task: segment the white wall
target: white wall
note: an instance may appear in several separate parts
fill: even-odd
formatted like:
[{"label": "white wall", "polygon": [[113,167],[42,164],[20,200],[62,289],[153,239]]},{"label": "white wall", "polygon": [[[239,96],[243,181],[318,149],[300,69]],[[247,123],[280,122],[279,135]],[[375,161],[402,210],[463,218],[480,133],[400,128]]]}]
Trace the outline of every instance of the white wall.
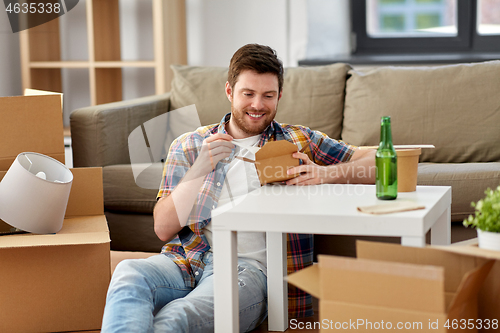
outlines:
[{"label": "white wall", "polygon": [[275,49],[281,59],[287,65],[289,61],[288,48],[287,13],[289,1],[285,0],[251,0],[187,0],[188,64],[202,66],[228,66],[231,57],[238,48],[249,43],[256,43],[268,45]]},{"label": "white wall", "polygon": [[[21,75],[20,64],[19,39],[18,34],[13,34],[11,28],[7,14],[3,9],[0,12],[0,96],[8,96],[21,95],[22,93]],[[0,8],[4,7],[0,4]]]},{"label": "white wall", "polygon": [[322,58],[350,54],[351,50],[350,35],[351,28],[350,21],[350,17],[349,0],[309,0],[307,4],[307,14],[308,30],[306,39],[308,44],[306,55],[307,58]]}]

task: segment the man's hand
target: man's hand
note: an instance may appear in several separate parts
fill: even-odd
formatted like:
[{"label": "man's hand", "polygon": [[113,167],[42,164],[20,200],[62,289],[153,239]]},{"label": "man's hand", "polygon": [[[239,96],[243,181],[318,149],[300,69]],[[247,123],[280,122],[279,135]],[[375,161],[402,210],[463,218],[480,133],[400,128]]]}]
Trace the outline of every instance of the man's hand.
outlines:
[{"label": "man's hand", "polygon": [[191,167],[181,181],[170,195],[162,198],[157,202],[154,211],[154,225],[157,236],[164,241],[170,241],[187,224],[189,215],[196,200],[198,193],[206,175],[211,172],[219,161],[229,156],[234,146],[231,142],[233,138],[227,134],[217,133],[207,138],[203,141],[202,148],[200,153]]},{"label": "man's hand", "polygon": [[229,157],[235,145],[230,142],[234,139],[229,134],[217,133],[207,138],[203,141],[201,151],[192,167],[192,172],[196,174],[197,177],[204,177],[214,169],[218,162],[225,158]]},{"label": "man's hand", "polygon": [[300,175],[286,182],[287,185],[312,185],[328,183],[343,183],[374,184],[375,180],[375,150],[362,150],[356,149],[352,157],[349,162],[335,164],[327,166],[320,166],[311,161],[307,155],[299,152],[293,154],[292,156],[302,160],[304,164],[292,168],[287,171],[287,175],[300,174]]},{"label": "man's hand", "polygon": [[298,174],[299,172],[300,175],[287,181],[286,184],[289,185],[309,185],[322,184],[327,182],[329,176],[327,167],[321,166],[316,164],[309,159],[308,155],[303,153],[297,152],[292,155],[292,157],[300,159],[303,161],[303,164],[292,168],[287,171],[288,175]]}]

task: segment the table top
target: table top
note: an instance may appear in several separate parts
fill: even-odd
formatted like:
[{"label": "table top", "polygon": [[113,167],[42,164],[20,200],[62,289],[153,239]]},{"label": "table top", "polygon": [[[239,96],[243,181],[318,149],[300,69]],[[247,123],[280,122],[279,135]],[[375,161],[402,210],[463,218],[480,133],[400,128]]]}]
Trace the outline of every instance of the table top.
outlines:
[{"label": "table top", "polygon": [[387,204],[392,201],[377,200],[375,193],[375,185],[333,184],[322,184],[324,185],[305,186],[266,185],[235,201],[232,206],[219,207],[212,212],[212,220],[213,230],[290,232],[295,233],[328,233],[355,235],[414,236],[420,236],[430,228],[434,222],[451,205],[451,186],[417,186],[417,190],[413,192],[399,193],[397,200],[409,200],[425,206],[425,209],[412,211],[379,215],[374,215],[362,213],[357,210],[357,206],[366,206]]}]

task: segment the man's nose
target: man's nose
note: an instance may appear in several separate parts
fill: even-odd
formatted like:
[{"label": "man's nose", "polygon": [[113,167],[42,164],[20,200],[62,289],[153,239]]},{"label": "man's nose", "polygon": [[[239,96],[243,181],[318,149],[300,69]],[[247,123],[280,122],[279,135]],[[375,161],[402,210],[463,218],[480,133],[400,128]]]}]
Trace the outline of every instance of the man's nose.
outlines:
[{"label": "man's nose", "polygon": [[264,102],[262,97],[261,96],[257,96],[253,99],[252,106],[255,110],[262,110],[264,107]]}]

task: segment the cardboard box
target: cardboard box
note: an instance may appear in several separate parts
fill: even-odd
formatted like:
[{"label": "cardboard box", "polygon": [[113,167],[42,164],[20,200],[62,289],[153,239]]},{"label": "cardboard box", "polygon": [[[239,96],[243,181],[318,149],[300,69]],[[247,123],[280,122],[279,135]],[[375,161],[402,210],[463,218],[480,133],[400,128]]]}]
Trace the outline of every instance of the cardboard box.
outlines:
[{"label": "cardboard box", "polygon": [[[454,244],[446,247],[442,246],[436,246],[434,247],[445,251],[467,256],[496,260],[494,265],[484,283],[479,293],[478,306],[478,314],[480,319],[487,320],[498,319],[500,323],[500,252],[479,248],[477,238]],[[492,331],[486,329],[483,331]]]},{"label": "cardboard box", "polygon": [[247,162],[254,163],[256,168],[261,185],[263,185],[274,182],[282,182],[293,178],[297,176],[297,174],[291,175],[287,175],[287,170],[300,164],[299,159],[293,158],[292,154],[298,151],[298,147],[294,144],[285,140],[281,140],[277,141],[268,141],[255,155],[255,161],[250,159],[244,158],[243,160]]},{"label": "cardboard box", "polygon": [[[0,97],[0,149],[0,171],[7,171],[19,153],[26,152],[34,152],[43,154],[51,157],[65,164],[65,159],[64,140],[62,110],[62,94],[38,90],[26,89],[25,96],[5,97]],[[0,235],[7,232],[11,232],[12,227],[0,219]]]},{"label": "cardboard box", "polygon": [[[98,168],[72,169],[74,178],[63,227],[57,234],[47,235],[28,234],[0,236],[0,332],[55,332],[100,329],[106,294],[110,279],[110,239],[106,221],[103,211],[102,169]],[[4,176],[6,172],[0,172],[0,180]],[[28,201],[25,206],[29,209]]]},{"label": "cardboard box", "polygon": [[47,155],[65,164],[63,131],[62,100],[60,95],[44,95],[40,96],[27,96],[5,97],[0,98],[0,171],[7,171],[19,153],[24,152],[35,152]]},{"label": "cardboard box", "polygon": [[[357,259],[331,256],[319,256],[319,264],[290,275],[287,280],[292,284],[310,293],[320,300],[319,312],[321,332],[331,329],[367,331],[402,328],[407,331],[447,332],[446,324],[460,328],[463,318],[469,326],[465,328],[469,332],[477,332],[478,304],[478,295],[495,263],[493,258],[466,251],[467,254],[450,252],[440,248],[433,247],[419,248],[373,242],[357,242]],[[494,304],[493,312],[499,313],[499,304]],[[489,321],[499,318],[489,317]]]}]

